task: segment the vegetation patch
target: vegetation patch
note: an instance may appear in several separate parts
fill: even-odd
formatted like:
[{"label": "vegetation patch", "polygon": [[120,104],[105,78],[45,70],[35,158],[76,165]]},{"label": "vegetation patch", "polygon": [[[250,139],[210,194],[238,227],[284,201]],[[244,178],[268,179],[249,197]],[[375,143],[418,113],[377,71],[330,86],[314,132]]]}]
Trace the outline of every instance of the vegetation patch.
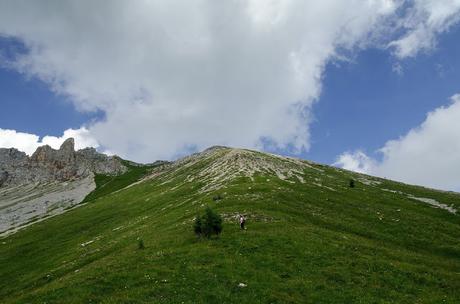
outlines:
[{"label": "vegetation patch", "polygon": [[213,235],[218,236],[222,231],[222,219],[220,215],[216,213],[209,207],[206,207],[204,215],[197,215],[194,221],[193,229],[195,234],[200,237],[204,237],[209,238]]},{"label": "vegetation patch", "polygon": [[143,165],[134,165],[130,162],[124,161],[123,163],[128,169],[126,172],[120,175],[111,175],[97,174],[95,175],[96,189],[92,192],[86,196],[83,202],[87,202],[92,201],[98,198],[116,191],[128,186],[146,176],[149,171],[153,168],[153,166]]}]

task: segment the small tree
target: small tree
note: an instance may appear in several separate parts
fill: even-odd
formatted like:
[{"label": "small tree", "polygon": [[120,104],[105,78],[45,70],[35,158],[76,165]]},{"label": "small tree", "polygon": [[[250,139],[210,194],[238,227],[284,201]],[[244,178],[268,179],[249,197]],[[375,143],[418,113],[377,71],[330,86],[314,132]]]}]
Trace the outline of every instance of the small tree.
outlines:
[{"label": "small tree", "polygon": [[205,211],[205,214],[201,216],[199,215],[195,218],[194,227],[193,225],[194,231],[198,236],[204,236],[209,239],[213,234],[218,235],[222,232],[222,219],[220,215],[214,212],[211,208],[207,207]]},{"label": "small tree", "polygon": [[142,239],[138,239],[138,249],[142,249],[141,250],[145,248],[145,247],[144,243]]},{"label": "small tree", "polygon": [[197,215],[194,222],[194,226],[193,226],[195,234],[198,236],[200,236],[202,232],[201,227],[202,223],[201,216],[199,215]]},{"label": "small tree", "polygon": [[349,187],[352,188],[356,187],[355,186],[355,183],[353,179],[350,179],[349,183]]}]

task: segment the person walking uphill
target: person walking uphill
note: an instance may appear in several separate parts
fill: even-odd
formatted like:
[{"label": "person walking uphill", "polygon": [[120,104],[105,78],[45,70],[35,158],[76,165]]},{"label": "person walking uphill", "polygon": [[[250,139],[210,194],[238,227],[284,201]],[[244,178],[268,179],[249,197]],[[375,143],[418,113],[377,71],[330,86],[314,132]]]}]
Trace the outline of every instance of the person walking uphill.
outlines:
[{"label": "person walking uphill", "polygon": [[244,215],[240,215],[239,220],[240,224],[240,228],[243,230],[247,229],[245,227],[245,225],[246,220],[244,216]]}]

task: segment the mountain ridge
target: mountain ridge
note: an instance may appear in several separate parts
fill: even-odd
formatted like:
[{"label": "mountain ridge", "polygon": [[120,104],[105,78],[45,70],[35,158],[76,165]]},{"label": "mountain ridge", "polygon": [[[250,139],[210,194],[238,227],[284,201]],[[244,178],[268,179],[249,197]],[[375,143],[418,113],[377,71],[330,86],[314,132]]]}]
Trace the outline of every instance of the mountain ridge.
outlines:
[{"label": "mountain ridge", "polygon": [[5,185],[16,185],[33,182],[51,182],[56,180],[63,181],[83,177],[87,175],[91,172],[98,174],[119,174],[125,172],[126,168],[118,157],[114,156],[107,156],[98,152],[93,148],[87,148],[76,151],[74,148],[75,144],[73,138],[67,138],[57,151],[48,145],[40,146],[36,150],[30,157],[14,148],[0,148],[0,155],[0,186]]}]

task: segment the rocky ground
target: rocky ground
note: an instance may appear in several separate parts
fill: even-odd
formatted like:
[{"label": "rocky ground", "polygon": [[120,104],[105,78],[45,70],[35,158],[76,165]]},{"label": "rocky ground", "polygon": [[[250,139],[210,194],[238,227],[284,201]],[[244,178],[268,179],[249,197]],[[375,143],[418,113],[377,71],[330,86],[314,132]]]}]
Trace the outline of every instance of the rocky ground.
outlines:
[{"label": "rocky ground", "polygon": [[46,184],[25,184],[13,187],[8,187],[0,188],[0,236],[12,233],[25,226],[48,217],[60,214],[77,205],[92,191],[96,188],[93,175],[91,174],[86,177],[66,182],[54,182]]}]

